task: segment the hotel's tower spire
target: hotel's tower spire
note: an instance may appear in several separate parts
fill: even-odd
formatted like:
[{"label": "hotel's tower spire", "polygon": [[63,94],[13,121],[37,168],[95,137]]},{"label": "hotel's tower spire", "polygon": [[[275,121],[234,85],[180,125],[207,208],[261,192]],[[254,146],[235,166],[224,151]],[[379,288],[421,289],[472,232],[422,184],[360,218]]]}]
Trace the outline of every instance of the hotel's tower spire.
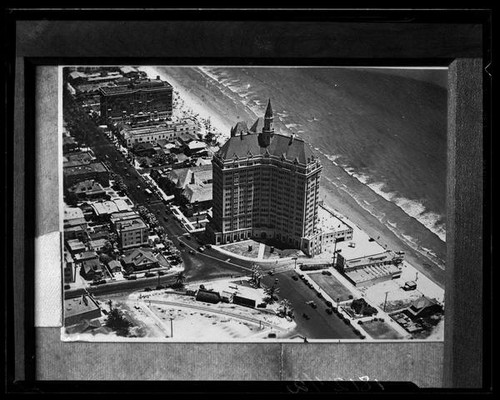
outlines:
[{"label": "hotel's tower spire", "polygon": [[271,104],[271,100],[269,99],[264,118],[264,125],[262,131],[259,135],[259,142],[261,147],[268,147],[270,143],[271,139],[274,134],[273,120],[274,120],[272,107]]}]

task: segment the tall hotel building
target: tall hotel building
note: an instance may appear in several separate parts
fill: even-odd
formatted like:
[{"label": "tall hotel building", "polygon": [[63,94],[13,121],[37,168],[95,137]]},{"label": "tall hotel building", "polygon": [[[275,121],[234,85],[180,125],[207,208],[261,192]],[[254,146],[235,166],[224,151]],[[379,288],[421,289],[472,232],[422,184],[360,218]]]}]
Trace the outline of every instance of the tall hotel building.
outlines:
[{"label": "tall hotel building", "polygon": [[307,254],[311,254],[312,242],[309,238],[314,235],[318,217],[319,183],[322,166],[307,144],[300,138],[275,133],[273,126],[273,111],[269,100],[263,123],[260,117],[249,130],[242,121],[232,128],[230,138],[213,158],[213,215],[207,232],[215,244],[223,244],[249,238],[274,239],[291,248],[301,249]]}]

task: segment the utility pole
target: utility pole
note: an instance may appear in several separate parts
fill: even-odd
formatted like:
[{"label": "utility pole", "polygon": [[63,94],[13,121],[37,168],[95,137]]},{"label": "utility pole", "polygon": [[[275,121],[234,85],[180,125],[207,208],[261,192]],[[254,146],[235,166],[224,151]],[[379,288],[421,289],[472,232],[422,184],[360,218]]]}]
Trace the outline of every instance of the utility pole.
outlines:
[{"label": "utility pole", "polygon": [[387,297],[389,292],[387,290],[385,293],[385,298],[383,310],[385,313],[386,309]]}]

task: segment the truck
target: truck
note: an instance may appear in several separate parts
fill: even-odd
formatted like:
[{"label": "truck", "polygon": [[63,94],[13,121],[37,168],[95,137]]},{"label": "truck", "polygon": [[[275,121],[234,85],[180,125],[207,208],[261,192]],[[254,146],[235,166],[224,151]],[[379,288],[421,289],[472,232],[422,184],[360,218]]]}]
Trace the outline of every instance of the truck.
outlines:
[{"label": "truck", "polygon": [[414,290],[418,287],[417,286],[416,282],[412,281],[408,281],[404,283],[403,290],[408,291]]}]

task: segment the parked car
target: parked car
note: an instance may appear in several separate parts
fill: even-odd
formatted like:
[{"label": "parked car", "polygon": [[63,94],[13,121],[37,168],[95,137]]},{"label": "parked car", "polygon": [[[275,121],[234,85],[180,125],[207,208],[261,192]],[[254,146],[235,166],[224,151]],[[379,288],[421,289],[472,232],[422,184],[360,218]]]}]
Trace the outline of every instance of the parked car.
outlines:
[{"label": "parked car", "polygon": [[189,254],[194,254],[196,253],[192,250],[189,250]]},{"label": "parked car", "polygon": [[204,252],[205,250],[206,249],[202,246],[199,246],[198,249],[200,252]]},{"label": "parked car", "polygon": [[316,307],[317,309],[317,306],[314,301],[310,300],[312,301],[308,301],[305,303],[315,309]]},{"label": "parked car", "polygon": [[145,277],[153,277],[156,275],[154,273],[150,272],[149,272],[145,274]]}]

